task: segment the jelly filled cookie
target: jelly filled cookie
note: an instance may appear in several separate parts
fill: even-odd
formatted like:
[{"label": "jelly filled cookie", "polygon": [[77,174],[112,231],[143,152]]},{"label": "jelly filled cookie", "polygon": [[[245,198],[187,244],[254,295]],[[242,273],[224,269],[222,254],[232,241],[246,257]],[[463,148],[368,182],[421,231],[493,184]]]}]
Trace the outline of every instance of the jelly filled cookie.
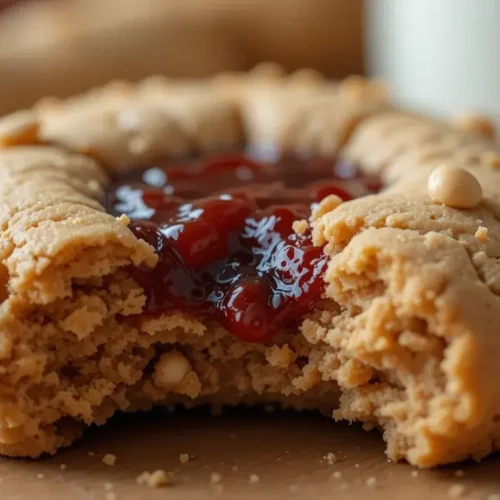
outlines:
[{"label": "jelly filled cookie", "polygon": [[389,458],[427,467],[472,457],[479,459],[498,447],[500,328],[500,176],[498,147],[482,134],[457,129],[433,119],[401,111],[388,104],[382,86],[355,77],[335,84],[310,71],[287,76],[269,64],[249,74],[226,74],[207,81],[178,82],[155,77],[134,85],[119,81],[66,101],[47,99],[0,122],[0,260],[0,450],[4,455],[36,457],[70,444],[90,423],[102,424],[116,411],[132,411],[160,405],[223,405],[277,403],[298,408],[315,408],[335,417],[382,429]]}]

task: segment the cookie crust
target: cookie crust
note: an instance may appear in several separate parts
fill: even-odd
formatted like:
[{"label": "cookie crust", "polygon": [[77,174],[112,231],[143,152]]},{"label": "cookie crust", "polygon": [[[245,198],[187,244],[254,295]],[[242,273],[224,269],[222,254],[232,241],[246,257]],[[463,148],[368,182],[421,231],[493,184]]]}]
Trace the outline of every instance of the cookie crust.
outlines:
[{"label": "cookie crust", "polygon": [[[379,84],[358,79],[333,84],[310,72],[286,76],[269,65],[251,74],[222,75],[213,80],[178,83],[155,77],[135,85],[117,83],[65,101],[45,100],[26,113],[0,121],[0,201],[3,205],[0,238],[2,293],[0,309],[0,452],[7,455],[35,457],[71,443],[86,425],[103,423],[117,410],[132,411],[158,405],[226,404],[275,402],[298,408],[319,408],[339,419],[358,420],[383,430],[388,455],[425,468],[469,457],[480,458],[497,448],[500,395],[495,380],[500,349],[499,332],[500,172],[484,159],[500,155],[497,145],[482,136],[457,130],[444,123],[392,108]],[[389,186],[383,193],[332,206],[318,213],[313,222],[315,240],[330,256],[325,295],[298,331],[282,331],[271,345],[246,344],[232,337],[221,326],[175,311],[153,318],[140,314],[146,301],[143,291],[126,273],[127,265],[154,266],[157,259],[151,247],[131,235],[125,217],[117,219],[105,213],[99,201],[110,175],[165,157],[169,158],[235,146],[245,141],[256,147],[275,146],[341,155],[366,170],[379,172]],[[442,161],[466,169],[480,181],[484,198],[476,208],[459,210],[432,202],[426,187],[430,172]]]}]

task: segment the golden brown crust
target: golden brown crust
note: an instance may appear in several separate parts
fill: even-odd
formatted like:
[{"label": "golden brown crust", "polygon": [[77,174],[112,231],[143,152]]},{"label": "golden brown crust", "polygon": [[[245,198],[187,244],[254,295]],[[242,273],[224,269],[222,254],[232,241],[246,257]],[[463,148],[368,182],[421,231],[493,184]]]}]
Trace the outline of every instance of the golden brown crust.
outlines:
[{"label": "golden brown crust", "polygon": [[[495,381],[500,347],[495,333],[499,331],[500,173],[493,161],[500,153],[496,145],[477,134],[458,131],[442,122],[390,108],[379,86],[355,79],[335,85],[307,72],[288,79],[271,66],[251,76],[232,74],[209,81],[179,84],[156,78],[134,86],[119,83],[64,102],[45,101],[36,107],[35,116],[40,123],[40,140],[91,153],[111,171],[138,166],[155,158],[202,151],[248,138],[253,145],[269,144],[342,155],[368,171],[380,172],[391,187],[381,194],[340,204],[337,200],[325,200],[313,217],[314,239],[331,255],[325,295],[299,331],[282,331],[271,345],[244,344],[217,325],[173,311],[158,318],[142,316],[145,294],[123,269],[130,264],[155,265],[153,250],[133,237],[124,220],[105,214],[98,200],[107,181],[106,172],[90,158],[49,146],[11,147],[0,151],[0,200],[3,204],[0,239],[1,275],[6,287],[0,309],[0,445],[3,454],[37,456],[70,443],[86,424],[105,422],[114,411],[148,408],[155,404],[222,404],[275,402],[296,407],[319,407],[339,418],[362,421],[368,426],[382,426],[390,457],[426,467],[474,456],[480,458],[496,448],[500,397]],[[441,161],[468,170],[482,185],[483,200],[467,211],[433,202],[427,191],[428,176]],[[15,132],[4,145],[23,143],[23,133]],[[113,116],[110,127],[95,128],[108,112]],[[133,127],[120,126],[123,112]],[[130,147],[143,141],[148,147]]]}]

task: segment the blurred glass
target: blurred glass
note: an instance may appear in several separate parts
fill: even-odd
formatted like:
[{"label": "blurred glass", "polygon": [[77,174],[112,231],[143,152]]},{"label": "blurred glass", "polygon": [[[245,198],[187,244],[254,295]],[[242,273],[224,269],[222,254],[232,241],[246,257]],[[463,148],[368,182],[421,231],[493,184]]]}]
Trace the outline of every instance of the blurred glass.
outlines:
[{"label": "blurred glass", "polygon": [[367,35],[368,65],[370,74],[386,79],[396,100],[406,106],[415,107],[433,114],[448,116],[453,114],[470,112],[488,115],[500,123],[500,31],[497,24],[500,19],[500,0],[367,0]]}]

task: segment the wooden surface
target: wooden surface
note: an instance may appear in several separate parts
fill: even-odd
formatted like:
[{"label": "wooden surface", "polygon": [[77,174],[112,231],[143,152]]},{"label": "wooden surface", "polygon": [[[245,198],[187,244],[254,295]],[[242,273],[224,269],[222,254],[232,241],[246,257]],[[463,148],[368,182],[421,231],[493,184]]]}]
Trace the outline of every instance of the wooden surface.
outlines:
[{"label": "wooden surface", "polygon": [[[459,484],[465,488],[460,498],[489,500],[489,496],[500,491],[500,457],[493,457],[480,464],[469,463],[432,471],[419,471],[417,475],[409,465],[389,463],[383,453],[383,442],[376,432],[366,433],[356,426],[338,425],[316,414],[273,413],[232,411],[213,418],[206,410],[171,414],[162,412],[146,415],[121,417],[113,420],[109,425],[88,431],[84,438],[71,448],[54,457],[38,461],[3,459],[0,464],[0,499],[101,499],[110,500],[149,499],[190,500],[201,499],[237,500],[251,498],[280,500],[285,498],[330,499],[402,499],[407,500],[453,498],[449,488]],[[174,485],[158,489],[136,484],[136,477],[145,470],[151,471],[160,468],[173,472]],[[111,467],[100,462],[105,452],[117,455],[116,465]],[[323,457],[331,451],[341,460],[332,466]],[[182,452],[196,456],[192,461],[181,465],[179,457]],[[219,473],[222,478],[218,486],[210,483],[211,473]],[[252,473],[260,477],[258,484],[250,484],[249,477]],[[376,478],[376,487],[367,486],[367,479]],[[341,480],[331,477],[336,470],[342,474]],[[464,471],[463,477],[455,477],[458,468]]]}]

